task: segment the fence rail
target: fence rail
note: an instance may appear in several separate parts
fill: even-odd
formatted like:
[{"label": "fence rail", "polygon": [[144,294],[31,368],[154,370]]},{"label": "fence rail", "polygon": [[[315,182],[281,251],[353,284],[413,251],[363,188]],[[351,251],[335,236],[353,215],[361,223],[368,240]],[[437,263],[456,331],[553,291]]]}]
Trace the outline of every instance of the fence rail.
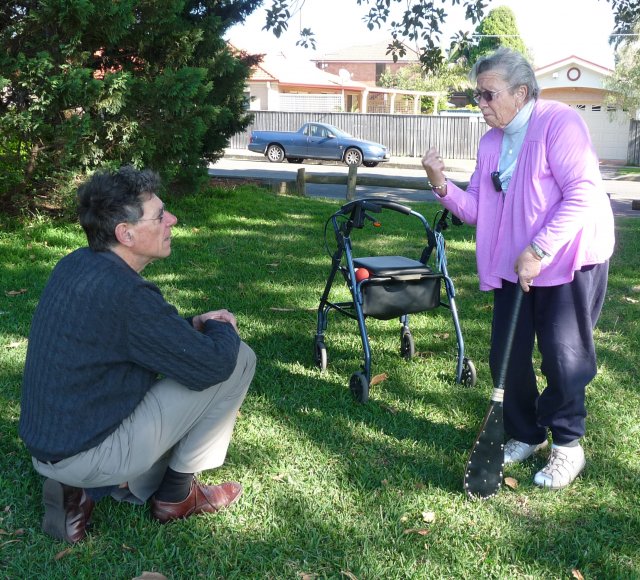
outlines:
[{"label": "fence rail", "polygon": [[331,124],[359,138],[381,143],[387,146],[392,156],[421,157],[428,148],[435,146],[446,159],[475,159],[480,138],[489,129],[483,119],[476,117],[454,117],[418,115],[359,114],[355,113],[308,113],[261,111],[253,111],[254,120],[245,132],[237,134],[231,138],[229,147],[236,149],[247,149],[251,130],[268,130],[295,131],[306,122],[323,122]]}]

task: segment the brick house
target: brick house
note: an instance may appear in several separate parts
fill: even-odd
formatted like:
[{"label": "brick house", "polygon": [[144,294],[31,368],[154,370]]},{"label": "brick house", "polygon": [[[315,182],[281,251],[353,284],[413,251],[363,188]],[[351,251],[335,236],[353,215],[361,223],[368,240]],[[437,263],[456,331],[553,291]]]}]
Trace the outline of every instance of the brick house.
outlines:
[{"label": "brick house", "polygon": [[412,49],[405,45],[407,51],[405,55],[394,62],[391,54],[387,54],[388,41],[384,41],[373,44],[353,46],[327,53],[316,59],[312,59],[318,68],[326,72],[339,75],[343,70],[349,73],[351,79],[372,87],[376,86],[383,73],[395,73],[405,66],[419,63],[418,54]]}]

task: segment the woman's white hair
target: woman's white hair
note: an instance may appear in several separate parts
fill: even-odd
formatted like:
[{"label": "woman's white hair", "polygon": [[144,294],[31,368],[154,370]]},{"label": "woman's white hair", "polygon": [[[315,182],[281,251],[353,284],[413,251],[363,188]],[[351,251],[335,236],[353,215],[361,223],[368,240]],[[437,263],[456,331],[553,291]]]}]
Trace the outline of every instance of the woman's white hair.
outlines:
[{"label": "woman's white hair", "polygon": [[477,76],[484,72],[493,71],[497,71],[508,83],[512,87],[524,85],[528,87],[527,96],[527,100],[538,98],[540,90],[532,66],[520,52],[504,47],[502,47],[491,53],[477,60],[471,71],[469,77],[472,82],[475,83]]}]

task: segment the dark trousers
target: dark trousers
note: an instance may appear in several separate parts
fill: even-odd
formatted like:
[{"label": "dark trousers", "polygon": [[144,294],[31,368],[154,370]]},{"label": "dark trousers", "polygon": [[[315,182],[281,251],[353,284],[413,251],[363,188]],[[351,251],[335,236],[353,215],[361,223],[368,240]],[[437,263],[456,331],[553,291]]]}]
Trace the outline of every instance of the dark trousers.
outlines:
[{"label": "dark trousers", "polygon": [[[553,287],[532,287],[523,300],[506,375],[504,401],[504,423],[506,432],[515,439],[531,444],[539,443],[546,439],[548,428],[555,444],[567,444],[583,436],[585,431],[585,386],[595,377],[597,369],[593,330],[600,314],[606,292],[608,273],[608,262],[588,267],[576,272],[573,282]],[[490,358],[491,373],[495,384],[505,349],[505,341],[515,295],[520,291],[518,285],[503,280],[503,288],[494,290],[494,304]],[[539,394],[532,358],[534,343],[536,339],[541,358],[541,372],[546,379],[546,388]]]}]

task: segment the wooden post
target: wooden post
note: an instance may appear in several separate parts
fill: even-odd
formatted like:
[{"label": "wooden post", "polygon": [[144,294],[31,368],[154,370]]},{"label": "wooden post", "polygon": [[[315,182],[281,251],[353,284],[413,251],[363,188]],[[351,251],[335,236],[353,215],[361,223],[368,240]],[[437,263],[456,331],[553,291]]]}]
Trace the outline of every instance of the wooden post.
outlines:
[{"label": "wooden post", "polygon": [[306,196],[306,183],[305,168],[304,167],[297,169],[296,187],[296,191],[297,195],[304,197]]},{"label": "wooden post", "polygon": [[289,187],[287,181],[271,180],[271,189],[276,195],[287,194]]},{"label": "wooden post", "polygon": [[356,192],[357,174],[357,165],[349,165],[348,170],[347,185],[346,198],[348,202],[355,199]]}]

